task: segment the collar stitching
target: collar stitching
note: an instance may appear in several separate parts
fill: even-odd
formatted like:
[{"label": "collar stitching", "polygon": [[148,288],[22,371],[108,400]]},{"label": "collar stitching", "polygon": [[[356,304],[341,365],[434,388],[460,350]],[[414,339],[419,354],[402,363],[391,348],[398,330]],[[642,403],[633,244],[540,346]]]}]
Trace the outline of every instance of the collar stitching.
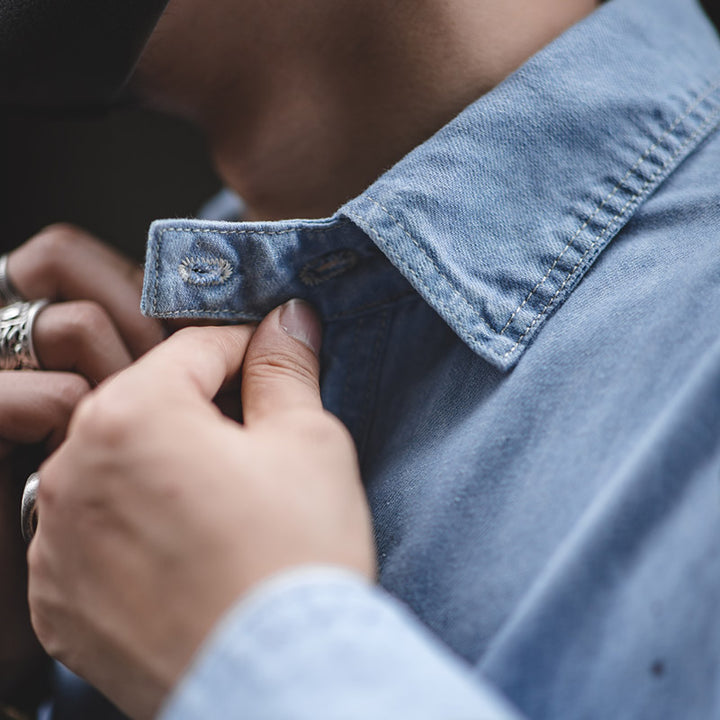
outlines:
[{"label": "collar stitching", "polygon": [[[563,256],[583,231],[623,186],[626,180],[632,175],[643,178],[637,171],[655,149],[685,120],[720,87],[720,80],[713,82],[705,93],[690,104],[638,159],[572,237],[552,264],[544,276],[512,314],[500,333],[494,330],[462,293],[451,277],[443,271],[420,243],[387,207],[367,193],[365,197],[382,210],[393,222],[414,244],[471,314],[500,339],[506,332],[512,321],[547,279]],[[654,182],[681,153],[720,116],[720,111],[716,111],[705,117],[704,121],[675,151],[632,196],[615,216],[609,220],[565,278],[554,294],[525,329],[510,349],[501,356],[505,359],[514,353],[536,324],[548,311],[551,306],[568,284],[588,256],[606,234],[615,221],[624,216],[629,207],[643,196]],[[458,321],[457,315],[434,293],[426,282],[385,242],[369,223],[365,220],[372,235],[383,243],[386,254],[404,267],[407,271],[436,301],[442,308]],[[478,333],[463,332],[464,339],[476,343],[482,340]]]},{"label": "collar stitching", "polygon": [[527,327],[510,350],[502,356],[506,358],[514,352],[536,324],[547,312],[550,307],[560,294],[589,254],[597,245],[615,221],[624,215],[627,210],[632,204],[636,204],[647,192],[650,186],[682,152],[691,143],[706,130],[712,126],[714,121],[716,127],[720,119],[720,109],[718,109],[708,117],[695,131],[667,160],[626,203],[620,211],[610,220],[596,237],[580,259],[572,269],[559,288]]},{"label": "collar stitching", "polygon": [[161,227],[158,231],[158,235],[162,237],[166,232],[187,232],[195,234],[231,235],[246,236],[299,234],[301,232],[307,234],[319,234],[331,232],[338,226],[350,224],[343,218],[330,218],[325,224],[316,226],[304,226],[300,223],[295,226],[291,226],[276,230],[260,230],[239,227],[223,230],[212,227],[211,223],[217,221],[199,221],[193,220],[189,222],[198,222],[202,227],[185,226],[169,227]]},{"label": "collar stitching", "polygon": [[[422,246],[419,242],[391,212],[381,203],[376,200],[370,195],[365,195],[368,199],[385,212],[385,213],[394,223],[413,243],[422,253],[442,279],[446,281],[454,293],[470,311],[484,325],[493,333],[497,332],[477,311],[477,309],[467,299],[462,293],[461,288],[458,288],[451,276],[447,275],[438,265],[435,261]],[[406,262],[401,263],[417,278],[417,274],[408,267]],[[424,286],[430,291],[429,287],[423,283]],[[394,257],[398,258],[397,252]]]},{"label": "collar stitching", "polygon": [[[718,80],[700,97],[690,105],[686,109],[672,124],[639,158],[573,235],[541,279],[511,315],[499,334],[504,335],[514,319],[549,277],[563,256],[571,247],[579,236],[607,204],[617,193],[631,175],[636,173],[637,169],[644,163],[652,152],[701,104],[720,87],[720,80]],[[575,273],[575,267],[570,274]]]},{"label": "collar stitching", "polygon": [[[472,347],[476,347],[482,343],[483,339],[477,332],[473,333],[465,330],[461,319],[455,310],[437,295],[421,275],[414,271],[401,257],[380,235],[362,215],[357,213],[357,217],[364,221],[367,227],[367,231],[377,243],[381,243],[384,247],[383,251],[389,259],[405,270],[425,291],[435,302],[441,310],[445,311],[448,317],[456,322],[455,333]],[[493,332],[492,328],[488,325],[471,304],[451,285],[450,287],[469,309],[472,316],[478,319]],[[440,278],[445,279],[442,273]]]},{"label": "collar stitching", "polygon": [[155,253],[154,272],[154,280],[152,300],[152,315],[157,313],[159,289],[160,283],[160,260],[162,240],[163,240],[162,233],[160,233],[158,239],[157,248]]},{"label": "collar stitching", "polygon": [[[655,149],[685,120],[720,87],[720,80],[714,82],[704,94],[693,102],[671,125],[638,159],[569,241],[543,278],[514,312],[501,332],[495,331],[457,287],[453,279],[444,272],[413,235],[384,205],[368,194],[364,196],[382,210],[411,241],[431,264],[434,269],[474,318],[478,320],[500,339],[514,318],[548,277],[559,261],[580,234],[615,195],[631,175],[644,179],[637,171]],[[720,110],[715,109],[695,130],[630,198],[615,216],[609,220],[565,278],[554,294],[525,329],[510,349],[501,356],[506,359],[515,352],[536,324],[542,319],[573,277],[579,268],[609,230],[615,221],[624,216],[628,209],[645,195],[658,178],[678,156],[720,117]],[[386,255],[404,268],[415,281],[424,288],[440,307],[456,320],[462,329],[462,322],[455,312],[430,288],[428,283],[379,235],[366,218],[362,218],[371,235],[383,244]],[[478,332],[462,331],[458,334],[465,340],[474,344],[481,343],[483,339]]]}]

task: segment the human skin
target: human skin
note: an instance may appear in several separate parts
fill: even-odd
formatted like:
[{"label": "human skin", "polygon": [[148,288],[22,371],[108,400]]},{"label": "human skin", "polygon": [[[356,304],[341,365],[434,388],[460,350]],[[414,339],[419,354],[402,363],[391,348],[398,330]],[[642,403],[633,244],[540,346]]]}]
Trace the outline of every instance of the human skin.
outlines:
[{"label": "human skin", "polygon": [[[446,123],[467,104],[491,88],[547,42],[593,9],[595,1],[531,0],[445,0],[352,3],[348,0],[308,0],[300,3],[172,0],[141,62],[133,86],[149,105],[189,117],[205,131],[220,174],[249,202],[250,219],[325,216],[366,187],[381,172]],[[146,650],[149,667],[133,664],[99,632],[92,641],[97,615],[77,619],[84,632],[75,635],[66,629],[79,626],[64,622],[77,607],[68,583],[73,574],[54,575],[47,560],[51,547],[64,548],[69,557],[80,547],[100,551],[71,519],[72,493],[67,494],[69,506],[57,501],[57,522],[34,545],[34,610],[36,626],[49,649],[89,676],[135,716],[149,716],[189,661],[201,635],[223,611],[210,602],[192,633],[177,628],[178,645],[169,664],[155,656],[153,646],[143,647],[135,626],[123,628]],[[146,330],[138,324],[138,272],[116,263],[112,286],[135,275],[127,293],[109,296],[102,282],[92,287],[73,285],[73,293],[51,292],[63,287],[62,274],[70,271],[56,255],[45,275],[49,287],[31,287],[23,277],[22,254],[11,256],[10,275],[26,296],[90,300],[66,312],[50,307],[38,317],[37,332],[50,334],[63,326],[77,342],[60,337],[44,366],[73,372],[88,384],[66,400],[53,421],[53,435],[61,438],[74,404],[94,384],[123,367],[162,337],[155,327],[140,347],[131,347]],[[225,604],[279,568],[309,562],[333,562],[372,576],[372,567],[349,559],[366,556],[371,547],[361,519],[368,515],[361,493],[357,493],[353,452],[340,432],[329,431],[345,469],[346,490],[357,502],[356,535],[344,542],[326,538],[327,545],[348,546],[348,556],[328,558],[315,550],[298,556],[299,541],[286,550],[285,561],[257,556],[258,566],[251,575],[235,567],[239,582],[223,596]],[[58,481],[43,482],[47,499],[54,484],[69,487],[85,475],[78,470],[88,460],[78,448],[94,446],[75,437],[76,459],[57,470]],[[292,344],[269,365],[277,374],[302,372],[303,348]],[[303,424],[286,423],[287,437],[273,434],[258,444],[292,443],[303,434]],[[191,517],[174,518],[176,535],[202,537],[203,527],[193,527]],[[109,556],[97,559],[108,572],[98,594],[122,576]],[[180,491],[196,484],[194,476],[165,467]],[[284,470],[292,479],[304,461],[317,462],[309,444],[307,457],[296,457]],[[140,403],[123,418],[128,427],[140,423],[145,407]],[[86,604],[101,615],[110,613],[117,594],[104,595],[106,605]],[[248,457],[234,457],[216,469],[220,475],[248,462]],[[315,504],[332,518],[337,498],[323,496]],[[140,677],[145,691],[132,698],[122,693]],[[243,536],[205,538],[205,542],[244,543]],[[134,554],[149,561],[143,569],[151,574],[152,546]],[[153,617],[153,607],[126,616],[116,607],[119,617]],[[44,412],[27,422],[41,430],[48,421]],[[84,261],[101,257],[80,240]],[[76,639],[82,635],[93,652],[83,656]],[[153,418],[158,427],[169,426],[162,411]],[[101,342],[85,329],[102,325]],[[51,391],[43,407],[59,402]],[[30,655],[37,648],[25,631]],[[126,448],[125,459],[133,462],[137,456]],[[0,412],[16,412],[7,402]],[[217,577],[230,577],[227,566]],[[267,528],[277,527],[268,515]],[[150,369],[161,378],[157,364]],[[264,467],[257,456],[258,473]],[[141,462],[133,471],[142,474]]]},{"label": "human skin", "polygon": [[[376,569],[371,525],[352,439],[339,421],[322,409],[319,388],[319,324],[308,307],[294,302],[271,313],[255,331],[250,326],[185,328],[84,399],[73,417],[65,444],[40,468],[39,526],[28,553],[33,625],[44,648],[102,691],[132,718],[152,718],[221,614],[262,580],[288,568],[310,564],[339,566],[372,581]],[[221,385],[242,367],[243,425],[223,416],[211,401]]]},{"label": "human skin", "polygon": [[251,220],[330,216],[345,201],[360,193],[383,171],[432,134],[474,100],[489,90],[548,42],[594,9],[597,0],[328,0],[306,0],[290,3],[279,0],[172,0],[141,61],[133,85],[150,105],[191,118],[206,134],[217,167],[227,185],[235,189],[248,204]]},{"label": "human skin", "polygon": [[37,315],[33,334],[36,351],[45,371],[0,372],[0,589],[0,688],[9,687],[42,660],[43,653],[31,629],[27,600],[25,553],[19,522],[19,498],[26,475],[18,474],[23,467],[26,473],[35,468],[18,462],[18,454],[31,450],[37,463],[60,445],[76,403],[102,380],[125,367],[166,336],[159,322],[142,317],[137,309],[142,275],[140,269],[83,231],[68,225],[56,225],[46,229],[9,255],[8,272],[20,293],[26,298],[47,298],[54,301]]},{"label": "human skin", "polygon": [[0,589],[0,688],[11,687],[42,662],[43,654],[31,628],[26,596],[26,575],[25,548],[21,538],[18,512],[23,478],[14,476],[19,464],[13,457],[14,445],[45,443],[48,450],[55,448],[63,434],[73,408],[81,396],[90,390],[83,378],[66,373],[44,373],[40,380],[30,377],[30,373],[20,372],[13,379],[12,385],[8,374],[0,374],[0,392],[3,398],[0,410],[0,433],[3,439],[0,445]]}]

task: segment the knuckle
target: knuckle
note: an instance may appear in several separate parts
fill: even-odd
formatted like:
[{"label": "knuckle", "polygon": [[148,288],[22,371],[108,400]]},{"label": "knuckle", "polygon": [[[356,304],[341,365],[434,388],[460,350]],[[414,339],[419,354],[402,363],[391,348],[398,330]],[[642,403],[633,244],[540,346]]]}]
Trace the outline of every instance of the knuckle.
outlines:
[{"label": "knuckle", "polygon": [[[214,325],[192,325],[180,327],[172,336],[173,342],[180,342],[215,345],[220,352],[234,354],[239,346],[244,350],[248,338],[254,330],[254,326],[249,324],[231,325]],[[195,320],[192,322],[203,322]]]},{"label": "knuckle", "polygon": [[318,385],[317,370],[307,364],[299,357],[288,350],[278,348],[257,355],[247,360],[246,372],[252,375],[253,379],[257,381],[270,380],[280,377],[287,377],[301,381],[313,387]]},{"label": "knuckle", "polygon": [[86,427],[92,426],[93,417],[97,412],[96,408],[97,402],[96,394],[89,394],[81,399],[76,406],[73,417],[73,426],[81,431]]},{"label": "knuckle", "polygon": [[105,335],[110,327],[111,323],[109,316],[99,304],[92,301],[78,301],[67,305],[69,312],[66,321],[68,334],[77,341],[94,341],[99,336]]},{"label": "knuckle", "polygon": [[95,392],[84,397],[78,405],[72,419],[71,432],[82,436],[86,442],[107,446],[116,446],[125,442],[131,434],[142,412],[142,408],[134,398],[126,396],[113,392]]},{"label": "knuckle", "polygon": [[87,380],[80,375],[72,374],[63,374],[58,376],[57,381],[56,399],[59,405],[68,412],[72,412],[81,400],[84,397],[90,392],[91,388]]},{"label": "knuckle", "polygon": [[203,342],[207,340],[208,336],[208,328],[197,326],[189,326],[179,329],[174,335],[175,341],[188,342]]},{"label": "knuckle", "polygon": [[[63,493],[58,491],[56,485],[54,478],[51,474],[45,473],[41,477],[41,481],[38,487],[37,494],[37,504],[38,508],[52,509],[57,507],[58,501],[62,501]],[[38,543],[33,541],[30,546],[29,550],[37,552],[37,547]],[[30,551],[28,554],[28,560],[30,560]],[[39,562],[39,558],[36,558],[36,562]]]},{"label": "knuckle", "polygon": [[86,234],[84,230],[78,226],[70,222],[58,221],[45,226],[38,234],[38,236],[47,234],[50,235],[62,235],[70,237]]},{"label": "knuckle", "polygon": [[343,444],[354,448],[354,441],[350,432],[346,426],[335,415],[324,409],[319,415],[322,420],[325,429],[324,431],[328,437],[339,444]]},{"label": "knuckle", "polygon": [[57,292],[59,282],[79,256],[78,248],[82,245],[86,245],[93,239],[86,231],[67,223],[56,223],[46,227],[25,242],[11,254],[13,279],[21,280],[19,290],[33,293],[38,292],[41,296],[49,293],[54,296]]},{"label": "knuckle", "polygon": [[252,325],[234,325],[230,326],[214,325],[189,325],[181,328],[174,333],[173,338],[180,342],[210,344],[217,346],[218,350],[223,353],[232,351],[232,346],[239,343],[244,349],[246,337],[252,333]]},{"label": "knuckle", "polygon": [[322,411],[303,412],[303,417],[298,419],[298,424],[306,442],[316,444],[346,448],[354,448],[354,442],[350,433],[346,427],[338,418],[328,411]]},{"label": "knuckle", "polygon": [[27,246],[37,253],[45,265],[54,265],[64,260],[69,250],[82,232],[80,229],[68,223],[56,223],[46,227],[28,241]]}]

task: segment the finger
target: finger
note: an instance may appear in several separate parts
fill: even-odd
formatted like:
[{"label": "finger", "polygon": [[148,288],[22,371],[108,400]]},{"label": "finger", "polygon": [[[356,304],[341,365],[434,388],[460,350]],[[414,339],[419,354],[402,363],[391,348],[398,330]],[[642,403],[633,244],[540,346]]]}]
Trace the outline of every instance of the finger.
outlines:
[{"label": "finger", "polygon": [[33,342],[41,367],[48,370],[77,372],[89,380],[91,384],[97,384],[109,376],[131,364],[132,358],[111,318],[100,305],[87,301],[52,304],[47,306],[37,315],[33,328]]},{"label": "finger", "polygon": [[51,300],[92,300],[104,307],[116,325],[121,336],[134,357],[138,357],[166,337],[160,322],[142,316],[139,309],[143,273],[141,268],[79,228],[69,225],[52,225],[11,253],[8,258],[7,273],[18,292],[27,299],[47,298]]},{"label": "finger", "polygon": [[18,444],[32,444],[47,441],[51,450],[63,440],[72,413],[79,400],[91,390],[88,384],[80,375],[65,373],[24,371],[0,372],[0,437],[5,443]]},{"label": "finger", "polygon": [[155,394],[161,392],[194,394],[210,401],[223,385],[239,372],[254,326],[242,325],[238,326],[192,327],[180,330],[155,348],[112,381],[115,391],[123,392],[126,387],[132,392],[145,392]]},{"label": "finger", "polygon": [[249,424],[281,410],[301,408],[321,408],[318,355],[322,332],[319,320],[309,305],[301,300],[292,300],[269,314],[259,326],[249,345],[243,367],[242,398],[244,421]]}]

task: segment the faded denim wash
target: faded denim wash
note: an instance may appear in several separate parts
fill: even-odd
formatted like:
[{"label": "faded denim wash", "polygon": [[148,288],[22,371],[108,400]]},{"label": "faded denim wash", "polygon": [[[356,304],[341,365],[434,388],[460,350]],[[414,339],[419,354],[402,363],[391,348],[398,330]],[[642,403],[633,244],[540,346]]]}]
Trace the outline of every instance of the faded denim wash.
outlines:
[{"label": "faded denim wash", "polygon": [[370,587],[353,575],[331,568],[303,568],[275,577],[224,617],[162,712],[164,720],[219,718],[430,718],[654,720],[720,717],[720,141],[720,45],[713,29],[693,0],[612,0],[564,34],[328,219],[271,223],[161,220],[150,228],[143,307],[152,316],[256,320],[290,297],[304,297],[321,312],[325,329],[322,388],[325,405],[346,423],[356,440],[376,529],[381,587]]}]

